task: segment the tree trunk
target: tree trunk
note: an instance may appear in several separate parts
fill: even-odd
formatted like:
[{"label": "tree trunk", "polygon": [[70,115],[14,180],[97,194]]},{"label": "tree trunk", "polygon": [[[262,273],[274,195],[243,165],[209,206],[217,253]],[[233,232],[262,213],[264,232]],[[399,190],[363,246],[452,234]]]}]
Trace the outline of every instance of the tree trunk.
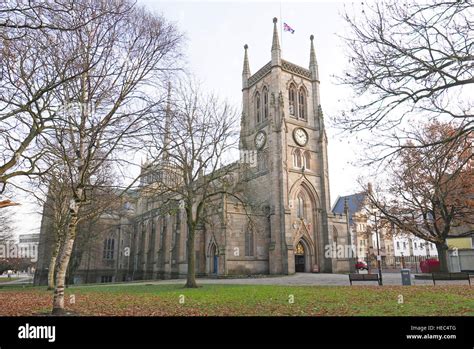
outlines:
[{"label": "tree trunk", "polygon": [[55,286],[54,278],[55,270],[55,266],[57,258],[57,254],[54,254],[54,250],[50,261],[48,273],[48,285],[47,290],[53,290]]},{"label": "tree trunk", "polygon": [[55,278],[54,280],[55,273],[56,263],[60,248],[61,242],[60,244],[61,241],[58,237],[55,243],[55,247],[52,253],[51,259],[49,264],[48,275],[48,290],[53,290],[55,286]]},{"label": "tree trunk", "polygon": [[65,283],[66,275],[68,267],[74,244],[77,226],[77,212],[73,212],[71,216],[71,220],[68,227],[68,231],[66,237],[64,241],[63,252],[60,259],[56,276],[56,285],[54,293],[53,302],[53,306],[52,315],[61,315],[65,313],[64,304],[64,295]]},{"label": "tree trunk", "polygon": [[443,272],[448,272],[448,260],[447,262],[448,254],[448,247],[445,241],[442,243],[436,244],[437,251],[440,264],[440,271]]},{"label": "tree trunk", "polygon": [[187,250],[187,259],[188,265],[187,276],[187,280],[185,286],[187,288],[197,288],[198,286],[196,282],[195,273],[195,243],[194,239],[195,235],[195,231],[188,225],[188,229]]}]

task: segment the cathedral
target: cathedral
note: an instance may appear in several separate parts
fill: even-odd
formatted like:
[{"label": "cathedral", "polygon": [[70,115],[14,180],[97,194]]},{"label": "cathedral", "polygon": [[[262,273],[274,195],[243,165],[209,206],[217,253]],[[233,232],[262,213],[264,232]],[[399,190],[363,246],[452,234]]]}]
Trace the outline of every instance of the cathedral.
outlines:
[{"label": "cathedral", "polygon": [[[231,165],[244,203],[224,194],[213,201],[212,218],[200,226],[195,240],[196,272],[198,276],[215,276],[277,274],[293,274],[297,272],[313,272],[332,273],[347,272],[353,268],[353,260],[348,256],[334,253],[338,246],[352,246],[347,211],[342,214],[332,213],[328,171],[327,140],[320,98],[320,81],[312,34],[310,40],[309,68],[305,68],[282,59],[276,18],[274,18],[270,60],[252,75],[247,46],[245,44],[242,77],[242,114],[239,146],[241,160]],[[101,220],[107,223],[94,242],[81,250],[71,276],[73,283],[104,282],[184,277],[187,271],[186,246],[187,232],[184,210],[162,210],[159,197],[146,196],[146,187],[154,180],[154,176],[144,176],[140,187],[121,211],[104,215]],[[35,284],[45,284],[51,251],[51,240],[48,236],[48,218],[44,214],[42,222],[38,265]]]}]

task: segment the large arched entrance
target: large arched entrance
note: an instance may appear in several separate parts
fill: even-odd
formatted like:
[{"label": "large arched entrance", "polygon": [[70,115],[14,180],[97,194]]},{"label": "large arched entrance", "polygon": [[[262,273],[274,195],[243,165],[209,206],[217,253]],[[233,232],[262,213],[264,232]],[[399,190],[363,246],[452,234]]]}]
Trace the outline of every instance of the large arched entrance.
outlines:
[{"label": "large arched entrance", "polygon": [[305,272],[306,270],[305,266],[306,260],[306,252],[304,244],[300,240],[296,246],[295,253],[295,272]]},{"label": "large arched entrance", "polygon": [[316,247],[319,247],[318,240],[318,229],[320,220],[319,199],[317,193],[312,185],[303,181],[298,181],[293,184],[291,193],[292,201],[292,225],[294,237],[294,251],[295,265],[294,272],[310,272],[317,270],[318,260],[318,252]]}]

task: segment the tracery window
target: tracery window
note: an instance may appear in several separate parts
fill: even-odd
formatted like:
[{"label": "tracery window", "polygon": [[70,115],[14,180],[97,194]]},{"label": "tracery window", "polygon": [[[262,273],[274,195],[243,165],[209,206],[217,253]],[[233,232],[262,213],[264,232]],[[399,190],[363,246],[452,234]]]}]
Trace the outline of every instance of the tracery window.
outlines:
[{"label": "tracery window", "polygon": [[248,230],[245,234],[245,256],[253,256],[254,254],[254,235],[252,230]]},{"label": "tracery window", "polygon": [[112,238],[108,238],[104,240],[103,253],[103,259],[112,260],[114,259],[114,246],[115,240]]},{"label": "tracery window", "polygon": [[305,218],[306,218],[305,205],[305,199],[303,194],[301,192],[297,197],[297,217],[302,219]]},{"label": "tracery window", "polygon": [[311,169],[310,164],[311,158],[309,150],[308,152],[307,150],[304,154],[304,163],[305,169],[309,170]]},{"label": "tracery window", "polygon": [[293,163],[295,168],[301,168],[302,166],[302,158],[301,151],[298,149],[296,149],[293,154]]},{"label": "tracery window", "polygon": [[294,85],[295,84],[291,84],[289,90],[289,112],[290,116],[296,117],[296,107],[297,103],[296,98],[296,89]]},{"label": "tracery window", "polygon": [[261,103],[260,94],[258,91],[255,96],[256,115],[256,119],[257,123],[260,123],[261,119]]},{"label": "tracery window", "polygon": [[264,87],[263,90],[263,95],[264,113],[264,119],[268,119],[268,91],[266,87]]},{"label": "tracery window", "polygon": [[307,113],[306,102],[306,92],[304,88],[302,86],[299,90],[299,92],[298,97],[299,95],[298,108],[299,112],[298,116],[301,120],[302,119],[306,120]]}]

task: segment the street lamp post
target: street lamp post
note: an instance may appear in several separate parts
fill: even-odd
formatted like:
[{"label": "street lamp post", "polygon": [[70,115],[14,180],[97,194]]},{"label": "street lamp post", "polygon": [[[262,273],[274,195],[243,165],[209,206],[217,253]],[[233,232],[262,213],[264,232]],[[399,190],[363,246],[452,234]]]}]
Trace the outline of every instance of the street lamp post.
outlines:
[{"label": "street lamp post", "polygon": [[375,212],[374,211],[375,230],[376,235],[377,251],[377,258],[378,274],[380,282],[380,285],[383,285],[382,279],[381,264],[380,248],[379,241],[379,237],[377,221],[377,213]]}]

